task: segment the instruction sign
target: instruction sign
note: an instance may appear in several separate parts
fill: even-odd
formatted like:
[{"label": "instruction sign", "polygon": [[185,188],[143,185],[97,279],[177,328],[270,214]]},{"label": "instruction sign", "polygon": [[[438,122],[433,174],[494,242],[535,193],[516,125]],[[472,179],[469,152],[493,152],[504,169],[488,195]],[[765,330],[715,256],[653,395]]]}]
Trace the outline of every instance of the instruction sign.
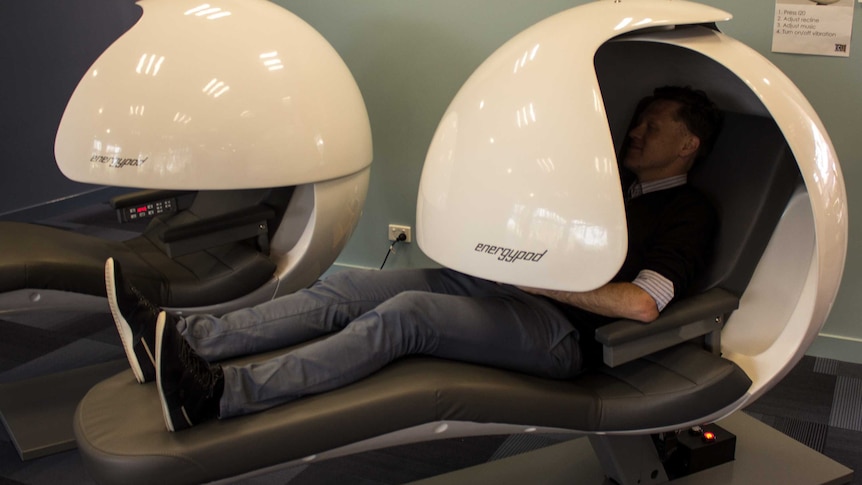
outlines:
[{"label": "instruction sign", "polygon": [[854,4],[855,0],[776,0],[772,50],[776,52],[848,57],[850,53],[850,45]]}]

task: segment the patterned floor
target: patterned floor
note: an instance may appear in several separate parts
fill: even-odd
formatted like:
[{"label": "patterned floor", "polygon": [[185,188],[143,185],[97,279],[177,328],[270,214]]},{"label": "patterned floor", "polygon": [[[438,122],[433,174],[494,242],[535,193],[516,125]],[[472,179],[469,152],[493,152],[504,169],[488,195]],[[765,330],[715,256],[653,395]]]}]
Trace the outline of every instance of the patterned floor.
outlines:
[{"label": "patterned floor", "polygon": [[[862,470],[862,365],[821,358],[805,357],[786,378],[768,393],[746,409],[747,413],[813,449],[854,470]],[[862,483],[862,474],[857,473],[854,483]]]},{"label": "patterned floor", "polygon": [[[862,469],[862,365],[806,356],[781,383],[747,409],[747,413],[810,447],[853,469]],[[329,485],[378,485],[403,483],[513,455],[557,443],[570,437],[554,435],[515,435],[454,439],[403,446],[335,459],[322,463],[292,468],[245,481],[250,484]],[[67,369],[72,365],[85,365],[123,358],[116,332],[107,314],[73,315],[54,316],[0,317],[0,384]],[[83,484],[92,483],[75,450],[26,462],[20,460],[5,430],[0,427],[0,485]]]}]

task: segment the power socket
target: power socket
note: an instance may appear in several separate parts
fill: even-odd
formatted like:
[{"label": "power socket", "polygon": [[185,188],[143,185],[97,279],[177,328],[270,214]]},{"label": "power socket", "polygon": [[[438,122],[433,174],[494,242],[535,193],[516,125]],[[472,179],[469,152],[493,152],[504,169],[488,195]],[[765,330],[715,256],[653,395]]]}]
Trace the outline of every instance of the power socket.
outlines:
[{"label": "power socket", "polygon": [[401,233],[405,234],[406,238],[403,242],[409,243],[412,242],[412,236],[411,227],[403,225],[390,224],[388,228],[388,241],[395,241]]}]

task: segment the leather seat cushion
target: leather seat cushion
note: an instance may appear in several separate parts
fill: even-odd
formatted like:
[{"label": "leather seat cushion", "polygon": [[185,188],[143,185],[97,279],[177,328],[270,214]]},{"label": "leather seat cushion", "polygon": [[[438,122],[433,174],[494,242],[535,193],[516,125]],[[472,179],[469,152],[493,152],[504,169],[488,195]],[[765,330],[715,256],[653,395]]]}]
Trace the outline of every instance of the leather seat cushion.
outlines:
[{"label": "leather seat cushion", "polygon": [[128,250],[120,242],[104,240],[82,234],[50,227],[16,222],[0,222],[0,293],[28,288],[49,289],[104,296],[104,264],[107,257],[124,255]]},{"label": "leather seat cushion", "polygon": [[191,307],[208,305],[231,300],[258,288],[271,278],[275,270],[275,263],[251,245],[240,242],[223,245],[172,259],[148,239],[141,237],[121,242],[107,240],[50,227],[14,222],[0,222],[0,292],[17,290],[26,288],[49,289],[101,296],[105,296],[104,275],[104,263],[109,256],[121,261],[125,273],[145,294],[161,306],[174,307]]},{"label": "leather seat cushion", "polygon": [[735,364],[694,346],[682,345],[613,369],[603,367],[568,381],[543,379],[493,368],[423,357],[406,358],[353,385],[289,403],[260,413],[211,422],[177,433],[166,432],[155,385],[138,385],[129,370],[97,384],[79,404],[74,425],[80,452],[93,478],[102,483],[198,483],[228,477],[295,460],[402,429],[439,421],[457,421],[544,426],[590,432],[647,429],[670,426],[705,416],[741,398],[752,382]]}]

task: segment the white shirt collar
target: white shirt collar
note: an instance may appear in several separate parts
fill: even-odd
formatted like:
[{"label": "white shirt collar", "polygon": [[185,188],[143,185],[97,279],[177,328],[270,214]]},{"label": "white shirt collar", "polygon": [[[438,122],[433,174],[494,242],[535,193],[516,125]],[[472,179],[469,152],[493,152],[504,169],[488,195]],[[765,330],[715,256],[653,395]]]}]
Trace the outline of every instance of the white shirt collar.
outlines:
[{"label": "white shirt collar", "polygon": [[673,176],[653,181],[642,183],[636,182],[630,186],[629,191],[630,198],[634,198],[641,195],[682,185],[687,184],[687,174],[680,174],[682,175]]}]

